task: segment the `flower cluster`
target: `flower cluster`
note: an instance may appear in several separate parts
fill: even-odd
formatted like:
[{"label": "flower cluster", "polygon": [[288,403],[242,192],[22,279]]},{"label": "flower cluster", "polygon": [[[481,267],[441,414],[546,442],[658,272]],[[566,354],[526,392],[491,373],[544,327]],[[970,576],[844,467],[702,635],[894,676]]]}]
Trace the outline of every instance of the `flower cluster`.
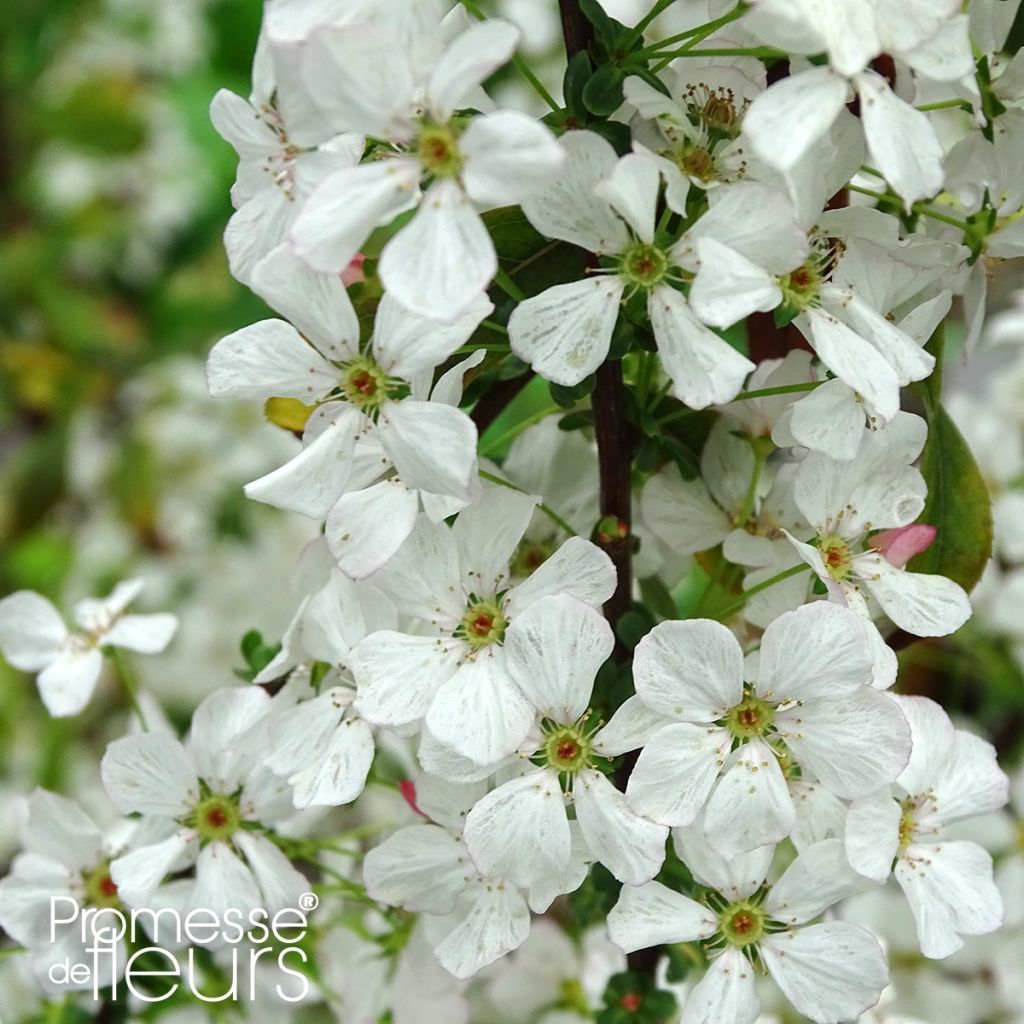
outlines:
[{"label": "flower cluster", "polygon": [[[73,892],[90,906],[235,910],[295,908],[312,887],[331,902],[309,975],[345,1021],[469,1020],[479,971],[506,1019],[755,1023],[763,1007],[829,1024],[884,1010],[891,973],[880,936],[845,912],[854,893],[903,891],[924,958],[944,959],[1004,919],[991,856],[963,824],[1004,806],[1009,788],[993,747],[927,697],[900,694],[898,650],[963,628],[991,540],[982,476],[941,404],[943,323],[960,295],[974,346],[994,264],[1024,254],[1020,183],[1009,170],[1024,144],[1024,76],[1002,53],[1010,3],[769,0],[735,4],[659,1],[630,29],[592,0],[560,3],[569,51],[558,101],[518,52],[522,32],[510,21],[439,0],[267,0],[249,99],[222,90],[212,99],[212,123],[239,155],[225,242],[232,271],[278,314],[218,340],[206,365],[212,398],[260,402],[269,420],[294,435],[292,458],[245,486],[246,496],[316,523],[295,575],[295,615],[277,646],[246,643],[246,684],[213,690],[195,710],[185,736],[141,700],[131,732],[108,744],[100,775],[111,805],[132,820],[105,846],[97,827],[63,799],[41,790],[30,799],[25,851],[0,887],[0,920],[51,992],[54,952],[40,923],[40,892]],[[136,582],[75,612],[83,634],[70,634],[49,601],[25,591],[0,601],[0,647],[14,667],[34,673],[52,715],[81,712],[111,648],[157,653],[171,640],[174,617],[123,615]],[[513,109],[502,97],[518,73],[551,110]],[[569,944],[550,908],[569,904],[581,944]],[[342,806],[348,826],[338,838],[327,824]],[[268,579],[252,565],[253,602]]]}]

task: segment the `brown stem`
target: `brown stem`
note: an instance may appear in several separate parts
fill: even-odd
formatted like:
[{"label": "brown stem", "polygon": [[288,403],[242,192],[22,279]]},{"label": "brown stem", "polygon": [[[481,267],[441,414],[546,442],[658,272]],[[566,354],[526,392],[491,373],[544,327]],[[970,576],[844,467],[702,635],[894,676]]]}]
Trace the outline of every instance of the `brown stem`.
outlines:
[{"label": "brown stem", "polygon": [[529,382],[533,377],[532,371],[527,371],[519,376],[497,382],[486,391],[477,402],[470,415],[481,436],[485,431]]}]

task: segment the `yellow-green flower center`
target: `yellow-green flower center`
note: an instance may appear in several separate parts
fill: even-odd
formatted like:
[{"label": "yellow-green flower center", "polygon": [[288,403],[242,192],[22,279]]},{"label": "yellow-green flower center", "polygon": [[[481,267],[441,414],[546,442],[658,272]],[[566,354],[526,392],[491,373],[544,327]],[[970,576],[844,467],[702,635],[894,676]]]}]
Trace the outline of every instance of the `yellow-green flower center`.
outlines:
[{"label": "yellow-green flower center", "polygon": [[852,564],[852,553],[848,544],[843,538],[836,534],[829,534],[821,539],[819,547],[824,565],[831,578],[837,581],[845,580],[849,575]]},{"label": "yellow-green flower center", "polygon": [[813,258],[781,278],[779,283],[783,293],[785,305],[800,311],[804,310],[816,304],[823,281],[822,271],[818,262]]},{"label": "yellow-green flower center", "polygon": [[470,603],[455,632],[455,636],[465,640],[472,650],[477,651],[496,643],[502,643],[508,622],[497,599],[477,600],[471,596]]},{"label": "yellow-green flower center", "polygon": [[191,822],[203,843],[228,840],[237,831],[241,824],[241,815],[235,797],[210,792],[197,805]]},{"label": "yellow-green flower center", "polygon": [[669,259],[665,252],[657,246],[638,242],[631,246],[623,253],[619,265],[619,273],[628,283],[634,286],[647,289],[652,288],[663,281],[669,270]]},{"label": "yellow-green flower center", "polygon": [[749,692],[744,700],[730,709],[725,718],[724,723],[726,728],[734,738],[743,740],[762,736],[773,730],[775,709],[773,705]]},{"label": "yellow-green flower center", "polygon": [[368,356],[362,356],[342,366],[343,372],[341,390],[348,401],[367,412],[376,411],[390,398],[395,397],[398,389],[398,382],[392,380],[376,362]]},{"label": "yellow-green flower center", "polygon": [[914,840],[917,829],[916,817],[917,805],[912,798],[905,801],[902,805],[902,811],[898,828],[899,843],[898,848],[898,853],[903,855]]},{"label": "yellow-green flower center", "polygon": [[457,135],[450,125],[427,124],[422,128],[416,140],[415,151],[425,172],[435,178],[454,177],[460,173],[463,165],[463,159],[459,150]]},{"label": "yellow-green flower center", "polygon": [[741,949],[756,944],[765,935],[766,916],[763,910],[755,903],[750,900],[740,900],[725,907],[719,914],[719,933],[729,945]]},{"label": "yellow-green flower center", "polygon": [[85,901],[89,906],[103,908],[119,908],[121,904],[117,886],[113,881],[110,874],[109,863],[104,861],[87,874],[84,874],[82,879],[85,892]]},{"label": "yellow-green flower center", "polygon": [[557,725],[547,735],[544,743],[543,752],[548,765],[560,774],[565,773],[574,774],[590,765],[593,747],[590,738],[579,723],[568,725]]}]

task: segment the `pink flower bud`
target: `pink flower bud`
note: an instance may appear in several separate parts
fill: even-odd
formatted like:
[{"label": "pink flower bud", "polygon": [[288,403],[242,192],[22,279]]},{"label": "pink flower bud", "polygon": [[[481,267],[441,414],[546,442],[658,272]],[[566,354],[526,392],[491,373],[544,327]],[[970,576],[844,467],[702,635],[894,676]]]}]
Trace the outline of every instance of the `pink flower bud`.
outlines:
[{"label": "pink flower bud", "polygon": [[871,547],[885,557],[890,563],[899,568],[903,568],[911,558],[927,549],[933,541],[937,532],[936,527],[926,524],[912,524],[905,527],[881,531],[871,539]]},{"label": "pink flower bud", "polygon": [[415,783],[411,780],[401,780],[398,785],[401,794],[413,811],[425,818],[430,818],[417,805],[417,799]]},{"label": "pink flower bud", "polygon": [[341,277],[342,283],[347,287],[365,280],[363,269],[365,258],[364,254],[359,252],[342,272]]}]

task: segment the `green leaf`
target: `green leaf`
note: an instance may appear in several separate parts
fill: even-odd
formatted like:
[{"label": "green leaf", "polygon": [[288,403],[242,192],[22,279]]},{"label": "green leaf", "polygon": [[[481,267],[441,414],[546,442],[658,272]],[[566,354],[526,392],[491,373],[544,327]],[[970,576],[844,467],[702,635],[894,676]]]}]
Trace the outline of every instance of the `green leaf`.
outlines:
[{"label": "green leaf", "polygon": [[500,267],[528,297],[538,294],[551,286],[579,279],[582,274],[585,256],[582,250],[565,242],[549,240],[536,231],[519,207],[502,207],[484,213],[483,218],[494,243]]},{"label": "green leaf", "polygon": [[955,424],[941,405],[931,405],[929,412],[929,435],[920,467],[928,486],[928,497],[919,521],[934,526],[937,531],[933,544],[909,563],[911,571],[945,575],[969,591],[974,587],[991,555],[993,538],[991,503],[985,482],[970,449]]},{"label": "green leaf", "polygon": [[583,101],[583,91],[593,72],[593,68],[589,55],[584,51],[579,51],[568,62],[563,82],[563,95],[568,117],[581,124],[587,123],[587,111]]},{"label": "green leaf", "polygon": [[596,384],[596,376],[591,374],[578,384],[571,386],[565,386],[552,382],[548,383],[552,400],[561,407],[571,409],[580,401],[592,393]]},{"label": "green leaf", "polygon": [[587,82],[582,93],[583,102],[588,111],[597,116],[607,117],[615,112],[624,102],[623,84],[627,73],[622,67],[612,64],[604,64],[597,69]]}]

